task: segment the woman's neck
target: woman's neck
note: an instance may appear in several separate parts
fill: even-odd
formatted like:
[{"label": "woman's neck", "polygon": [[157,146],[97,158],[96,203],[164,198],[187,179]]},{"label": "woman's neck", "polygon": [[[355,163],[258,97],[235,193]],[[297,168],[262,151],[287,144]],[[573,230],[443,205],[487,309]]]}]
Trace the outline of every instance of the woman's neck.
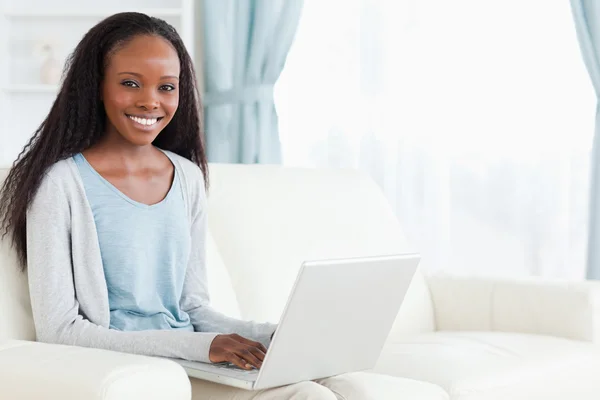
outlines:
[{"label": "woman's neck", "polygon": [[91,158],[106,166],[111,166],[131,172],[146,168],[154,163],[159,151],[151,144],[141,146],[130,143],[118,134],[107,134],[96,144],[83,152],[86,158]]}]

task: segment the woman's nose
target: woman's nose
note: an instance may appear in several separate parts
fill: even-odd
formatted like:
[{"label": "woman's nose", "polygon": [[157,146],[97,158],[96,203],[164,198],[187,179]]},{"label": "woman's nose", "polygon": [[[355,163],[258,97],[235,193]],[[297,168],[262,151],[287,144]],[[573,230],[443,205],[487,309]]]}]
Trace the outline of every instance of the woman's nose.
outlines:
[{"label": "woman's nose", "polygon": [[147,91],[142,91],[141,96],[137,99],[136,103],[136,107],[141,108],[148,109],[146,110],[154,109],[158,108],[160,103],[159,102],[157,94],[152,90],[145,90]]}]

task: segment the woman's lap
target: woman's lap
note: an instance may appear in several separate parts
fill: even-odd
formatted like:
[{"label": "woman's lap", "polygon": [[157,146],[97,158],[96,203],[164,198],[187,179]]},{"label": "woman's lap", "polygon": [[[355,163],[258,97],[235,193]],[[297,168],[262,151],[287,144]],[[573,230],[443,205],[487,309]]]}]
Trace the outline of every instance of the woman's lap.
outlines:
[{"label": "woman's lap", "polygon": [[336,396],[327,388],[315,382],[302,382],[295,384],[277,388],[255,391],[251,391],[222,385],[211,382],[194,379],[191,379],[192,387],[192,400],[297,400],[336,400]]},{"label": "woman's lap", "polygon": [[221,385],[210,382],[192,379],[192,400],[284,400],[288,399],[293,400],[375,400],[398,399],[405,398],[406,394],[402,379],[377,374],[357,372],[319,380],[312,382],[304,382],[282,387],[258,391],[249,391]]}]

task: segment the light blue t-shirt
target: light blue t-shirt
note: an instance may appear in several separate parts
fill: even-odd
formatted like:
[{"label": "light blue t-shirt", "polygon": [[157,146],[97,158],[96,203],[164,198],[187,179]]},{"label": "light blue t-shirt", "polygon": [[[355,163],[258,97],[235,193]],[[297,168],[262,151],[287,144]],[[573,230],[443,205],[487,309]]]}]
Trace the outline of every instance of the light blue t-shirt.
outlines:
[{"label": "light blue t-shirt", "polygon": [[96,226],[104,271],[108,290],[110,313],[110,329],[126,331],[177,329],[194,330],[189,317],[179,306],[191,244],[190,229],[180,179],[176,171],[170,191],[160,203],[148,205],[132,200],[99,174],[87,161],[80,152],[73,158],[80,172]]}]

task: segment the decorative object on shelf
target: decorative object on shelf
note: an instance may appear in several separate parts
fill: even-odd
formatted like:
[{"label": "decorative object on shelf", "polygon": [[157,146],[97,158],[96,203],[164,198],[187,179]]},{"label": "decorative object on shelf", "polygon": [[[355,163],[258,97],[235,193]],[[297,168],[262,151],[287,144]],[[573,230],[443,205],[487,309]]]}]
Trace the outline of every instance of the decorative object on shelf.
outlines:
[{"label": "decorative object on shelf", "polygon": [[51,39],[44,39],[36,43],[34,52],[44,58],[40,67],[40,81],[42,84],[55,85],[60,82],[62,71],[62,65],[56,56],[57,42]]}]

